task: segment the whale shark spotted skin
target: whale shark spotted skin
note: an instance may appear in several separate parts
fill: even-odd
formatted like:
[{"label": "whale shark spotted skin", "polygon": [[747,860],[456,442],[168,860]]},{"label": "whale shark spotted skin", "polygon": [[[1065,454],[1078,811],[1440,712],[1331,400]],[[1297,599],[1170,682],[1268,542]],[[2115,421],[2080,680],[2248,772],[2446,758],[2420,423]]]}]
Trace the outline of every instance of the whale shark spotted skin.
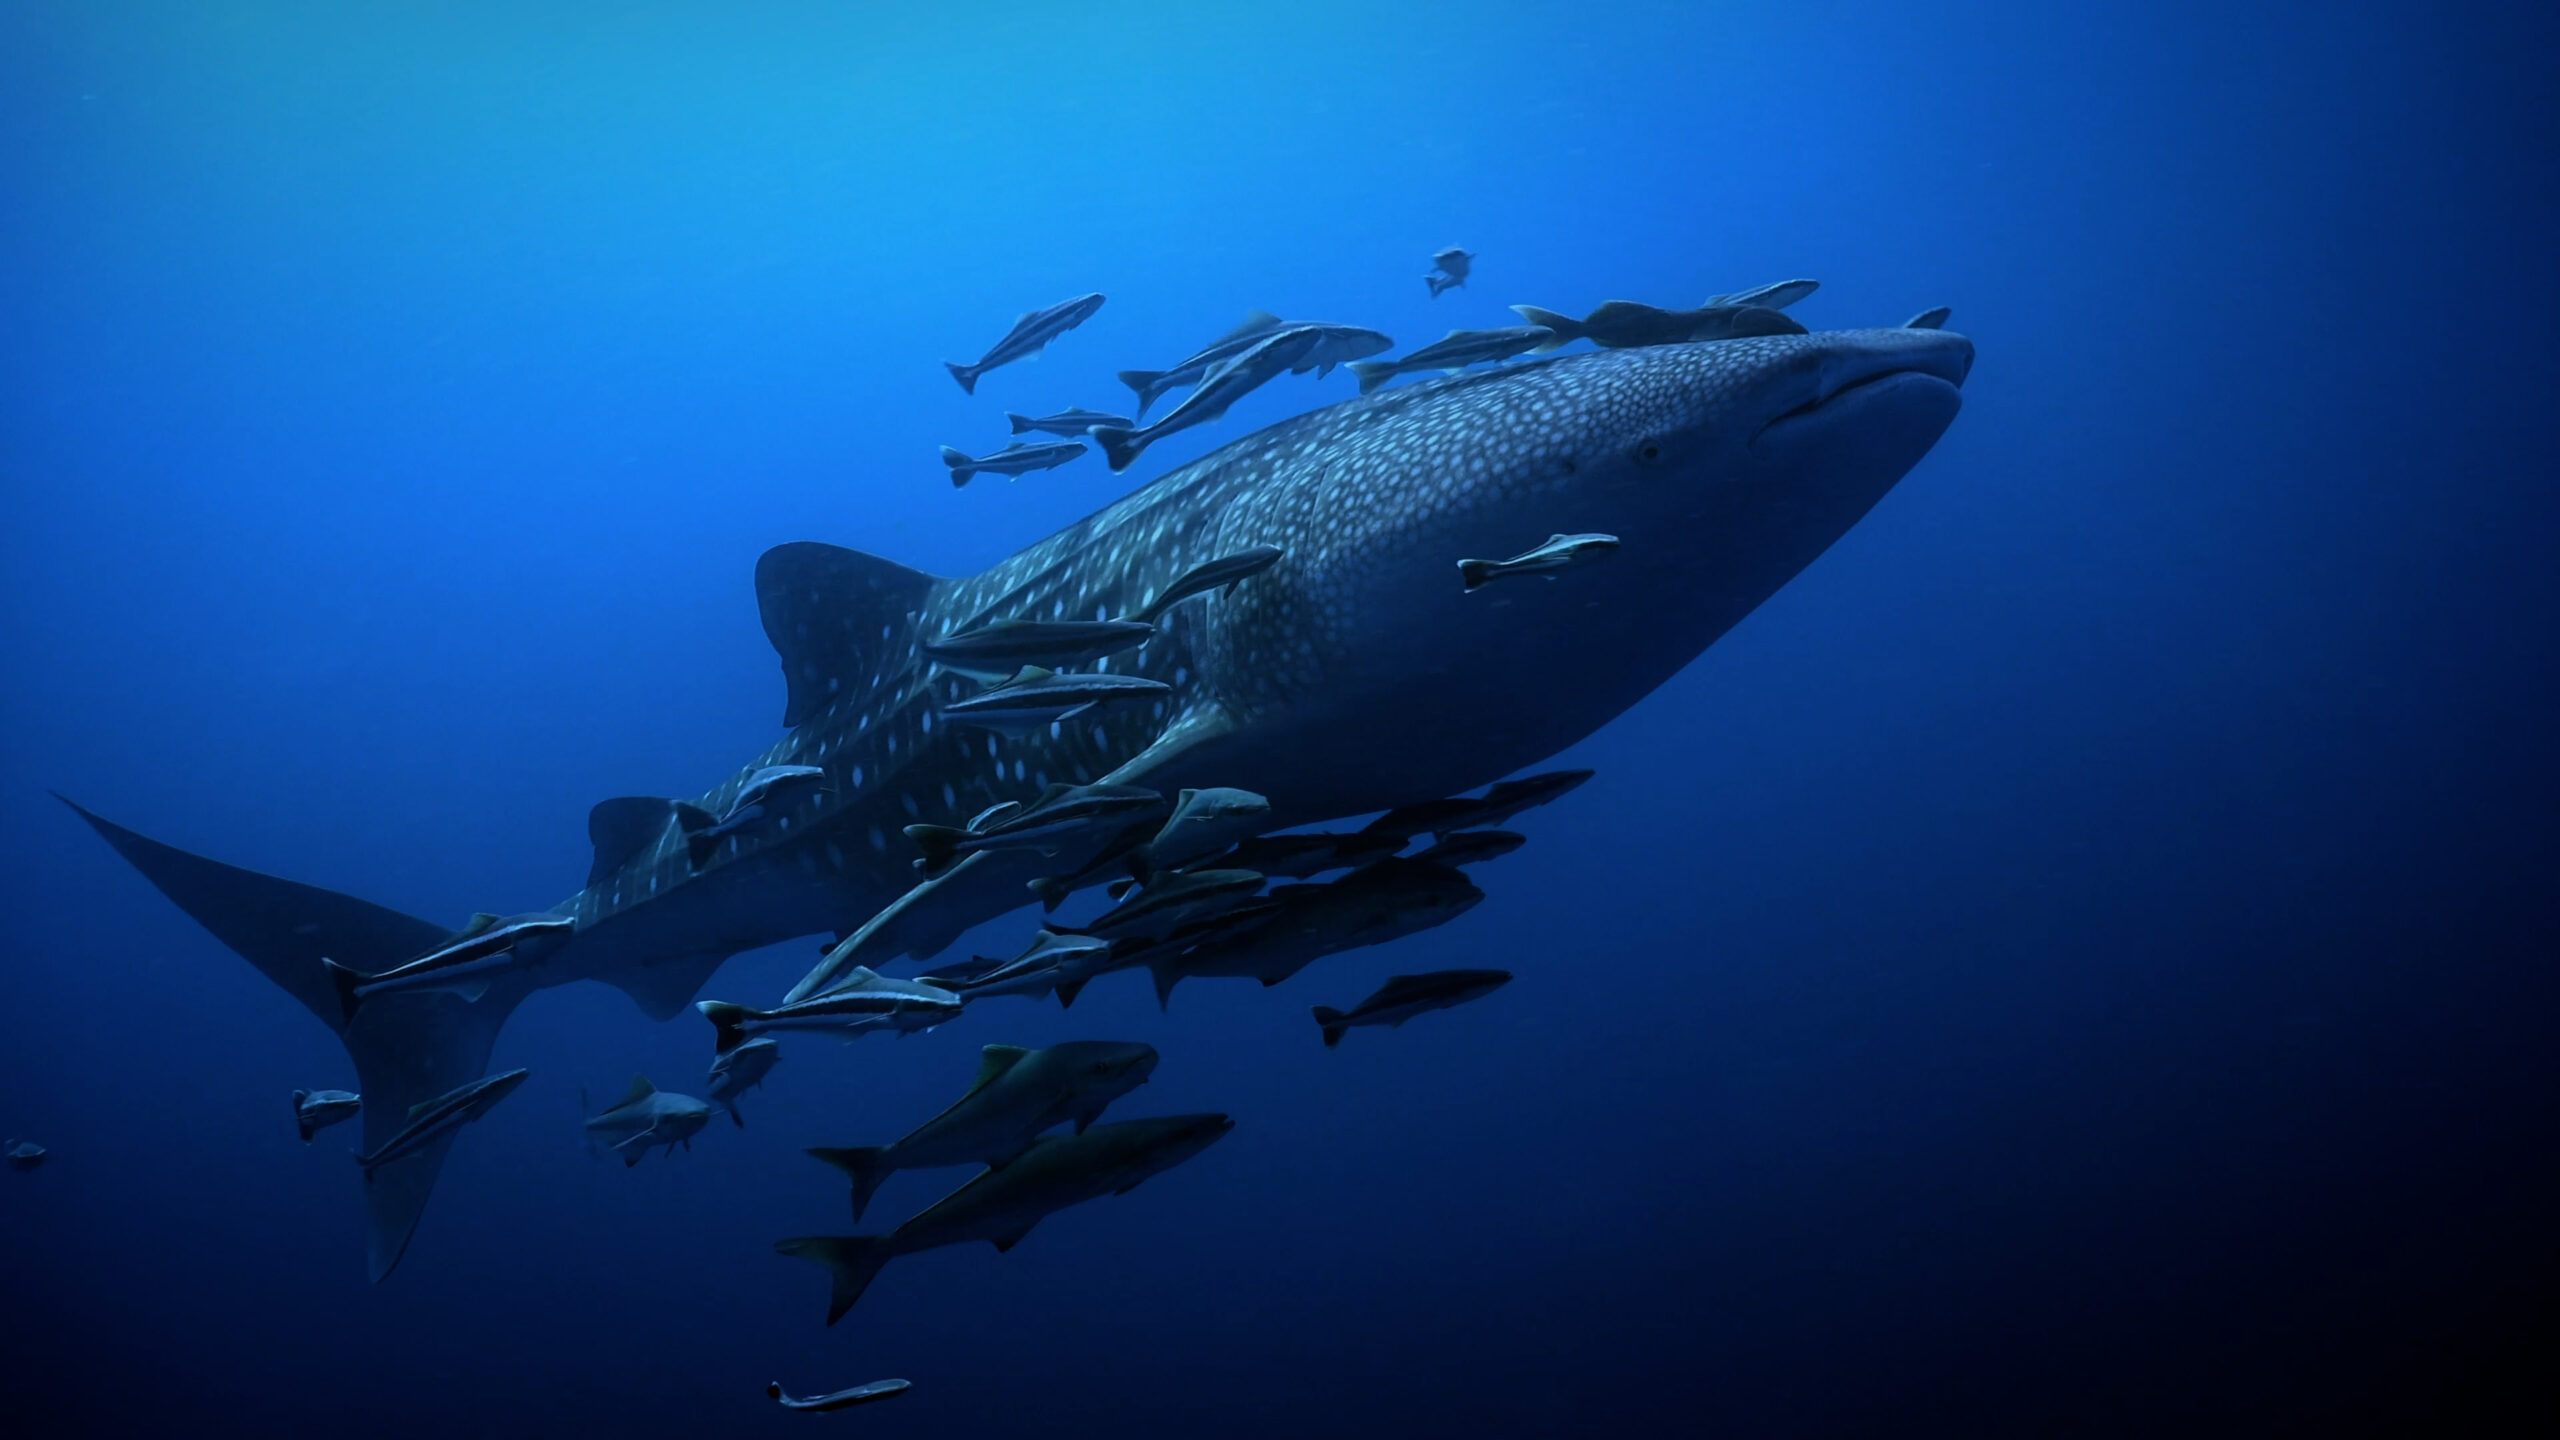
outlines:
[{"label": "whale shark spotted skin", "polygon": [[[447,941],[447,928],[357,899],[205,860],[79,812],[173,900],[340,1032],[360,1072],[367,1143],[387,1141],[410,1105],[482,1075],[500,1024],[531,989],[591,978],[623,987],[653,1019],[677,1016],[727,955],[812,934],[848,935],[906,896],[874,929],[879,953],[930,956],[967,928],[1031,902],[1025,882],[1074,867],[1031,851],[977,855],[915,893],[910,823],[966,828],[971,817],[1060,783],[1244,789],[1269,798],[1265,831],[1352,817],[1460,793],[1537,763],[1594,731],[1674,674],[1838,540],[1928,451],[1957,413],[1973,345],[1946,330],[1868,329],[1570,354],[1384,390],[1273,425],[1189,463],[977,575],[943,579],[831,544],[786,543],[756,565],[756,598],[786,675],[785,734],[691,806],[723,815],[757,771],[783,764],[821,767],[827,780],[774,798],[761,824],[727,836],[694,866],[673,801],[625,798],[599,805],[592,882],[551,910],[576,925],[538,968],[497,974],[477,1002],[442,992],[383,994],[346,1018],[319,961],[378,971]],[[949,721],[943,711],[979,688],[921,653],[924,642],[1001,620],[1117,619],[1138,612],[1193,567],[1262,547],[1281,552],[1264,570],[1162,612],[1145,644],[1095,660],[1095,672],[1156,680],[1167,689],[1016,736]],[[1610,563],[1469,597],[1448,576],[1463,556],[1514,553],[1524,537],[1593,532],[1628,537]],[[425,1205],[434,1163],[389,1168],[368,1192],[374,1276],[396,1264]]]}]

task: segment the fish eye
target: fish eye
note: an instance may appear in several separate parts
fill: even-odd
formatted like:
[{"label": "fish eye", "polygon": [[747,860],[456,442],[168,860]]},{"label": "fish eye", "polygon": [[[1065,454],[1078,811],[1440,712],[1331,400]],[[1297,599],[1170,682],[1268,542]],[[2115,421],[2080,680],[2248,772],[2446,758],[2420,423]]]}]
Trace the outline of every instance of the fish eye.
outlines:
[{"label": "fish eye", "polygon": [[1665,453],[1662,443],[1657,439],[1649,437],[1639,442],[1634,449],[1633,458],[1640,464],[1650,465],[1660,463]]}]

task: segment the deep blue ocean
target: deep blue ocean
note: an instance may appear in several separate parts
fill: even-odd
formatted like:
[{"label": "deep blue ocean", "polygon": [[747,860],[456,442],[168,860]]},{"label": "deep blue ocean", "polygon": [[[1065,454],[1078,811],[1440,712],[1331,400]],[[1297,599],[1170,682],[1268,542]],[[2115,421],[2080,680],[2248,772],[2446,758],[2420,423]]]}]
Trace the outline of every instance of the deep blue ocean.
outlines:
[{"label": "deep blue ocean", "polygon": [[[2560,1300],[2560,804],[2554,328],[2560,320],[2560,20],[2532,6],[2170,4],[368,5],[14,0],[0,9],[0,1133],[50,1147],[43,1169],[0,1175],[0,1426],[13,1435],[699,1436],[825,1429],[890,1436],[2491,1434],[2551,1419]],[[943,575],[970,575],[1213,447],[1354,393],[1348,376],[1285,378],[1114,476],[1098,460],[953,490],[935,448],[995,449],[1007,411],[1124,405],[1115,370],[1167,363],[1259,307],[1428,339],[1621,297],[1674,306],[1796,275],[1823,283],[1790,313],[1816,330],[1888,325],[1942,303],[1979,349],[1954,426],[1863,523],[1672,681],[1554,761],[1598,778],[1516,823],[1529,845],[1474,872],[1489,898],[1453,924],[1262,987],[1105,977],[1073,1008],[997,1000],[924,1037],[789,1040],[774,1076],[680,1152],[629,1169],[584,1147],[578,1091],[703,1090],[707,1029],[586,982],[535,993],[496,1045],[529,1081],[459,1140],[401,1269],[370,1284],[351,1126],[297,1142],[287,1094],[356,1082],[330,1031],[166,900],[47,791],[178,847],[438,920],[549,907],[582,885],[594,801],[704,792],[777,738],[783,687],[749,577],[768,546],[822,539]],[[1113,1117],[1224,1110],[1235,1133],[1137,1191],[1057,1214],[1011,1254],[971,1245],[902,1259],[830,1330],[822,1275],[771,1241],[850,1229],[841,1182],[801,1147],[887,1143],[966,1088],[982,1044],[1144,1039],[1163,1064]],[[1307,1007],[1352,1003],[1390,974],[1483,964],[1520,977],[1490,999],[1323,1048]],[[1089,290],[1110,296],[1094,320],[964,395],[937,362],[974,358],[1020,312]],[[732,959],[704,994],[769,1002],[811,963],[807,938]],[[915,1391],[857,1415],[798,1417],[764,1398],[899,1376]],[[864,1228],[885,1229],[962,1177],[896,1176]],[[1476,252],[1469,284],[1433,300],[1420,275],[1443,245]]]}]

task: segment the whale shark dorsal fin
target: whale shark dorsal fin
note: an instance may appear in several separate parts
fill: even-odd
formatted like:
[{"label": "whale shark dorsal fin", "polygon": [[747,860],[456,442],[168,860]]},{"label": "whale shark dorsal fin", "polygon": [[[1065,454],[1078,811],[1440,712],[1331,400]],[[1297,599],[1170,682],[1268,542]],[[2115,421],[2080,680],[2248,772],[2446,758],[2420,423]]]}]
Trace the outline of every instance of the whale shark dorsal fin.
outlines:
[{"label": "whale shark dorsal fin", "polygon": [[1024,1047],[999,1044],[983,1046],[981,1067],[969,1090],[962,1095],[964,1100],[985,1089],[1011,1070],[1032,1051]]},{"label": "whale shark dorsal fin", "polygon": [[614,797],[598,803],[590,811],[588,827],[594,854],[586,884],[592,888],[621,869],[662,834],[669,820],[677,814],[677,803],[663,797]]},{"label": "whale shark dorsal fin", "polygon": [[630,1087],[613,1108],[619,1109],[645,1100],[656,1093],[655,1088],[648,1078],[644,1075],[636,1075]]},{"label": "whale shark dorsal fin", "polygon": [[931,576],[861,552],[813,542],[794,542],[769,549],[757,563],[755,583],[763,626],[781,661],[788,689],[783,724],[795,728],[876,668],[873,660],[908,631],[936,580]]}]

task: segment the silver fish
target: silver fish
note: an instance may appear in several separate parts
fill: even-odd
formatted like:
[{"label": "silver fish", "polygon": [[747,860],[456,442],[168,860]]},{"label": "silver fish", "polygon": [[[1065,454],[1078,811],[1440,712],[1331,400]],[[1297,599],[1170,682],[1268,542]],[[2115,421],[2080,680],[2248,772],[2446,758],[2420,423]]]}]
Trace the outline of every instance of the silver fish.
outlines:
[{"label": "silver fish", "polygon": [[1020,315],[1010,330],[974,364],[964,365],[946,361],[945,365],[964,391],[973,395],[978,378],[986,371],[1041,352],[1050,341],[1085,322],[1106,302],[1104,294],[1090,293]]},{"label": "silver fish", "polygon": [[1147,447],[1168,435],[1219,419],[1236,402],[1281,374],[1309,370],[1328,371],[1333,365],[1361,359],[1392,347],[1392,339],[1379,332],[1354,327],[1310,324],[1290,326],[1261,337],[1201,380],[1199,386],[1165,417],[1142,428],[1099,426],[1089,432],[1115,473],[1126,470]]},{"label": "silver fish", "polygon": [[362,1110],[361,1098],[357,1094],[340,1090],[309,1091],[297,1089],[292,1093],[297,1126],[302,1142],[309,1143],[317,1131],[354,1117]]},{"label": "silver fish", "polygon": [[1129,418],[1112,413],[1078,408],[1072,408],[1041,417],[1034,417],[1008,411],[1006,417],[1015,436],[1036,431],[1069,438],[1081,437],[1094,425],[1108,424],[1125,425],[1132,423]]},{"label": "silver fish", "polygon": [[904,833],[926,853],[917,864],[927,878],[938,877],[966,854],[984,850],[1031,849],[1049,856],[1080,842],[1103,838],[1122,827],[1165,813],[1169,805],[1161,793],[1140,787],[1105,785],[1072,786],[1061,783],[1051,785],[1039,799],[984,826],[967,829],[921,824],[905,826]]},{"label": "silver fish", "polygon": [[737,1048],[752,1035],[776,1031],[812,1031],[840,1033],[849,1040],[869,1031],[886,1029],[904,1032],[932,1028],[962,1012],[961,997],[936,987],[880,976],[867,967],[856,966],[837,987],[766,1011],[719,1001],[700,1001],[694,1007],[715,1026],[715,1050],[721,1054]]},{"label": "silver fish", "polygon": [[1361,361],[1346,366],[1358,379],[1361,394],[1372,393],[1397,375],[1429,370],[1455,373],[1473,364],[1498,362],[1534,350],[1550,347],[1556,333],[1543,325],[1525,325],[1482,330],[1452,330],[1441,340],[1392,361]]},{"label": "silver fish", "polygon": [[[689,1096],[660,1091],[644,1076],[638,1076],[620,1101],[613,1106],[586,1119],[585,1130],[624,1158],[626,1168],[637,1165],[649,1149],[663,1147],[671,1151],[679,1145],[689,1150],[690,1137],[706,1125],[711,1109],[705,1101]],[[582,1109],[586,1096],[581,1092]]]},{"label": "silver fish", "polygon": [[1172,606],[1186,599],[1222,588],[1231,595],[1238,584],[1275,564],[1286,553],[1279,546],[1257,545],[1197,565],[1186,571],[1147,604],[1134,618],[1143,622],[1153,622]]},{"label": "silver fish", "polygon": [[364,1001],[373,995],[415,990],[448,991],[475,1002],[485,991],[493,973],[538,964],[575,930],[575,921],[544,912],[504,918],[488,914],[478,915],[452,939],[415,958],[376,974],[363,974],[324,957],[321,963],[337,994],[344,1019],[351,1022]]},{"label": "silver fish", "polygon": [[369,1183],[383,1166],[415,1154],[483,1116],[521,1085],[530,1070],[520,1068],[476,1080],[413,1106],[408,1113],[408,1124],[372,1152],[354,1156]]},{"label": "silver fish", "polygon": [[707,1099],[726,1108],[739,1128],[745,1127],[737,1102],[744,1092],[760,1084],[780,1059],[778,1042],[767,1037],[745,1043],[716,1057],[709,1071]]},{"label": "silver fish", "polygon": [[1004,475],[1009,478],[1066,464],[1086,453],[1086,446],[1075,440],[1062,440],[1027,443],[1017,442],[983,457],[972,457],[953,447],[941,447],[940,454],[955,488],[964,488],[975,475],[983,473]]},{"label": "silver fish", "polygon": [[1489,994],[1514,978],[1506,971],[1485,969],[1464,969],[1392,977],[1378,990],[1348,1013],[1319,1005],[1312,1009],[1328,1049],[1337,1046],[1348,1027],[1371,1025],[1397,1026],[1426,1011],[1456,1006]]},{"label": "silver fish", "polygon": [[1030,620],[1011,618],[996,620],[922,644],[921,651],[945,668],[988,682],[1011,677],[1028,665],[1054,670],[1087,663],[1143,644],[1157,633],[1152,623],[1136,620]]},{"label": "silver fish", "polygon": [[911,1388],[911,1381],[894,1377],[815,1396],[795,1397],[786,1393],[778,1381],[769,1383],[767,1393],[785,1409],[808,1412],[836,1411],[891,1398]]},{"label": "silver fish", "polygon": [[943,706],[945,718],[1011,735],[1029,735],[1100,705],[1161,698],[1172,693],[1169,684],[1140,677],[1102,673],[1055,674],[1041,667],[1026,667],[1010,681]]},{"label": "silver fish", "polygon": [[1619,548],[1620,542],[1616,536],[1593,533],[1577,534],[1557,534],[1523,554],[1499,561],[1464,559],[1458,562],[1465,591],[1470,593],[1493,581],[1513,576],[1537,574],[1553,578],[1555,572],[1604,556]]},{"label": "silver fish", "polygon": [[1435,270],[1424,277],[1432,298],[1436,299],[1448,289],[1463,287],[1470,274],[1473,254],[1457,247],[1449,247],[1436,252],[1431,258]]}]

